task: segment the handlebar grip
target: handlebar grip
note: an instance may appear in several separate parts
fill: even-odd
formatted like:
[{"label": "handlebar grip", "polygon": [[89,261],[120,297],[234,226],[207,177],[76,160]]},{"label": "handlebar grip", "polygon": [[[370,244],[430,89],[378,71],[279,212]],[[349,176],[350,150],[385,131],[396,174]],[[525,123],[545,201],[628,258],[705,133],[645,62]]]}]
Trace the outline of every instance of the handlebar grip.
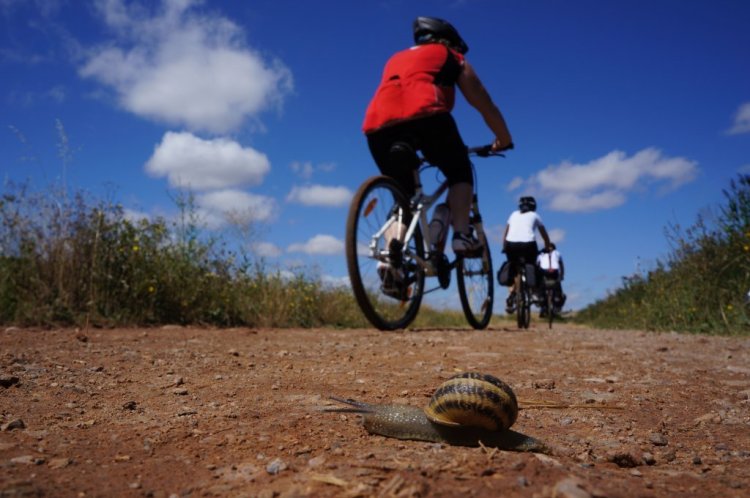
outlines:
[{"label": "handlebar grip", "polygon": [[482,157],[489,157],[492,153],[492,144],[476,147],[470,149],[470,152],[474,152],[477,156]]}]

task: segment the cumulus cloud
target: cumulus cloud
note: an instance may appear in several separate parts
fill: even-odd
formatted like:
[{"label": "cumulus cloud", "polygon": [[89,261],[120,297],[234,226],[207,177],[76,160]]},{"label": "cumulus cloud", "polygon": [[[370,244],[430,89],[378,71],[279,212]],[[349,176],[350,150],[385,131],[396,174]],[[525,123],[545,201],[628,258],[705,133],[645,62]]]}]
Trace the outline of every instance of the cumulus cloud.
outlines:
[{"label": "cumulus cloud", "polygon": [[624,152],[614,151],[602,157],[584,164],[575,164],[568,162],[550,166],[522,182],[516,182],[516,187],[547,200],[552,210],[572,212],[586,212],[614,208],[625,203],[629,192],[658,183],[662,192],[673,190],[695,179],[698,172],[697,163],[681,157],[670,158],[663,155],[657,148],[647,148],[629,157]]},{"label": "cumulus cloud", "polygon": [[94,79],[112,88],[122,108],[137,115],[172,125],[184,126],[191,130],[224,133],[236,129],[248,118],[256,118],[260,112],[280,105],[293,86],[290,70],[279,60],[267,60],[245,42],[243,30],[231,21],[213,12],[198,9],[201,0],[163,1],[153,10],[140,3],[127,3],[122,0],[100,0],[96,6],[114,38],[107,44],[91,50],[79,71],[81,76]]},{"label": "cumulus cloud", "polygon": [[123,215],[125,219],[126,219],[132,223],[137,224],[143,221],[147,221],[151,219],[151,214],[138,210],[126,208],[123,211]]},{"label": "cumulus cloud", "polygon": [[338,255],[343,253],[344,249],[344,243],[332,236],[319,234],[313,237],[305,243],[299,243],[291,244],[287,249],[288,252],[299,252],[314,255]]},{"label": "cumulus cloud", "polygon": [[341,186],[336,186],[311,185],[300,187],[294,187],[285,199],[289,202],[299,203],[304,205],[311,206],[338,207],[347,205],[351,199],[353,194],[348,188]]},{"label": "cumulus cloud", "polygon": [[552,243],[558,244],[564,241],[566,233],[563,229],[556,228],[548,230],[548,235]]},{"label": "cumulus cloud", "polygon": [[750,102],[742,104],[736,112],[733,125],[728,131],[729,134],[737,134],[750,133]]},{"label": "cumulus cloud", "polygon": [[247,224],[255,222],[267,222],[272,220],[276,217],[277,207],[275,200],[269,197],[236,190],[228,189],[209,192],[197,195],[195,199],[198,215],[209,228],[218,228],[229,222],[237,224]]},{"label": "cumulus cloud", "polygon": [[314,171],[314,165],[310,162],[303,162],[295,161],[291,163],[290,167],[295,174],[299,177],[305,180],[309,180],[312,176]]},{"label": "cumulus cloud", "polygon": [[316,171],[327,173],[333,172],[337,166],[333,163],[323,163],[316,165],[309,161],[293,161],[290,165],[290,169],[300,178],[306,180],[310,179]]},{"label": "cumulus cloud", "polygon": [[508,190],[506,191],[512,191],[517,189],[523,185],[524,181],[522,177],[514,177],[508,185],[506,189]]},{"label": "cumulus cloud", "polygon": [[171,186],[186,186],[198,190],[219,189],[260,184],[270,169],[270,163],[265,155],[249,147],[243,147],[232,140],[221,138],[206,140],[187,132],[167,132],[160,143],[156,147],[153,154],[144,167],[151,176],[162,177],[166,176]]},{"label": "cumulus cloud", "polygon": [[274,244],[269,242],[258,242],[253,244],[252,245],[252,249],[258,256],[265,257],[277,257],[283,253],[280,248]]}]

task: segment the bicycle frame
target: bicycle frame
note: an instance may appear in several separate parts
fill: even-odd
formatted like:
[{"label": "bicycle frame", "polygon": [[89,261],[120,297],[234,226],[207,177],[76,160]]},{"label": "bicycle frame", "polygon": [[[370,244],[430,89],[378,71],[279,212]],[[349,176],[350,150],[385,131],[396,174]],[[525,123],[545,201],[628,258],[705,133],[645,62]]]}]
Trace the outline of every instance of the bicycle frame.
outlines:
[{"label": "bicycle frame", "polygon": [[415,258],[421,266],[425,268],[427,276],[433,276],[436,272],[434,266],[428,262],[432,254],[431,249],[434,241],[431,240],[431,235],[427,218],[427,214],[429,210],[442,196],[448,188],[447,180],[443,181],[433,193],[428,195],[425,194],[420,179],[420,172],[425,167],[415,169],[416,192],[410,201],[410,206],[412,206],[412,218],[404,236],[404,245],[408,246],[407,242],[410,241],[418,224],[425,228],[422,234],[425,261],[418,257],[418,255],[409,253],[409,255]]},{"label": "bicycle frame", "polygon": [[[437,276],[437,270],[429,260],[433,254],[431,248],[436,241],[431,240],[431,236],[427,214],[432,206],[439,201],[448,188],[447,179],[442,182],[432,194],[425,194],[421,180],[421,172],[426,169],[437,166],[430,164],[422,157],[418,157],[420,166],[414,169],[415,187],[415,193],[409,201],[410,209],[412,217],[404,235],[398,234],[398,238],[403,247],[407,247],[419,223],[424,227],[422,238],[425,257],[424,259],[408,250],[407,256],[414,258],[425,271],[426,276]],[[376,254],[377,240],[395,223],[403,224],[404,214],[397,210],[378,232],[373,235],[370,245],[371,254]],[[470,152],[485,157],[489,155],[503,156],[502,154],[489,152],[488,146],[469,149]],[[472,197],[473,210],[477,213],[477,198],[475,190]],[[383,261],[390,255],[390,250],[386,250],[384,254],[374,258]],[[482,231],[481,235],[484,240],[486,234]],[[452,269],[455,265],[455,261],[450,264]],[[486,240],[480,241],[486,245]]]}]

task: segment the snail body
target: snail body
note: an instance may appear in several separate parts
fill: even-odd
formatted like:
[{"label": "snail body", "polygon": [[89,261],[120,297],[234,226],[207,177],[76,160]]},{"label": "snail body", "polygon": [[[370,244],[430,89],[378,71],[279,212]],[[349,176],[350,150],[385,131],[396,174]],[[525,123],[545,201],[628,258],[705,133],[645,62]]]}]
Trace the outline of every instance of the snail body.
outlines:
[{"label": "snail body", "polygon": [[518,406],[516,398],[510,387],[499,379],[490,375],[474,373],[464,373],[451,378],[438,388],[425,409],[403,405],[382,405],[366,403],[349,399],[331,398],[350,406],[346,408],[331,409],[328,411],[351,412],[363,415],[363,426],[369,433],[400,439],[427,441],[462,446],[486,446],[515,451],[549,452],[547,446],[534,438],[510,430],[510,426],[517,420]]}]

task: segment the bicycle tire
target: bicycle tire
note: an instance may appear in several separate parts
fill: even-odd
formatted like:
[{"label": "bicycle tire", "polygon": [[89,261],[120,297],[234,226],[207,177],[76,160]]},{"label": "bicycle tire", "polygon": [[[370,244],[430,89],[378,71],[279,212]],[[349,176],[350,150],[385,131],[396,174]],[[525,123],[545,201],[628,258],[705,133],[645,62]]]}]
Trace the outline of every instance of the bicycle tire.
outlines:
[{"label": "bicycle tire", "polygon": [[459,257],[456,269],[458,291],[463,311],[468,322],[474,329],[481,330],[486,328],[490,321],[492,314],[494,302],[494,293],[493,270],[490,250],[485,243],[482,256],[475,258]]},{"label": "bicycle tire", "polygon": [[[400,262],[404,275],[403,280],[408,283],[403,290],[403,297],[398,298],[383,294],[383,284],[377,270],[380,260],[374,256],[385,253],[386,238],[382,235],[375,242],[374,248],[369,247],[373,242],[373,236],[383,227],[395,208],[408,212],[409,202],[394,179],[383,176],[376,176],[370,178],[363,183],[353,197],[348,215],[346,229],[346,256],[350,282],[355,299],[366,318],[372,325],[381,330],[395,330],[405,328],[414,320],[420,307],[424,290],[424,270],[413,260],[404,259]],[[417,225],[408,249],[420,258],[424,258],[424,250],[421,230]]]},{"label": "bicycle tire", "polygon": [[524,277],[519,277],[519,286],[516,297],[517,303],[516,301],[517,324],[520,329],[528,329],[530,322],[530,303],[527,285]]}]

